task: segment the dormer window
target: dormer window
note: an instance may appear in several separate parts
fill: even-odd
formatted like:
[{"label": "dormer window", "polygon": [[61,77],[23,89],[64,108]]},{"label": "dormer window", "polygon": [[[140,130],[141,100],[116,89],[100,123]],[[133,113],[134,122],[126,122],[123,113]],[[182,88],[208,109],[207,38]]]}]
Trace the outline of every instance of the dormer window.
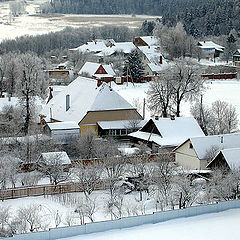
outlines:
[{"label": "dormer window", "polygon": [[70,108],[70,95],[66,95],[66,110],[67,112]]}]

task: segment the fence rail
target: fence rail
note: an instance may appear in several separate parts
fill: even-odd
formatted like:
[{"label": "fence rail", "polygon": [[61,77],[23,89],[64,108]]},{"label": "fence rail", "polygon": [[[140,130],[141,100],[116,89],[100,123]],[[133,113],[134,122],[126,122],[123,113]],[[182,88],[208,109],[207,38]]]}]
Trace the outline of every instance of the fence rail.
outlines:
[{"label": "fence rail", "polygon": [[240,208],[240,200],[235,200],[233,201],[221,202],[217,204],[197,206],[184,209],[173,210],[169,211],[157,212],[151,214],[139,216],[127,217],[115,220],[91,223],[89,223],[82,225],[68,227],[54,228],[44,232],[37,232],[25,234],[14,235],[13,237],[0,239],[3,240],[53,240],[72,237],[76,236],[81,235],[100,232],[117,229],[121,229],[128,228],[145,224],[153,224],[175,219],[179,218],[195,216],[203,214],[215,213],[236,208]]},{"label": "fence rail", "polygon": [[[12,189],[8,189],[0,190],[0,200],[14,199],[19,198],[37,196],[50,195],[66,193],[80,192],[84,191],[83,190],[82,186],[78,183],[68,183],[68,184],[48,185],[44,185],[25,187],[20,187]],[[102,190],[106,189],[106,185],[107,183],[106,181],[102,181],[96,185],[95,188],[97,190]]]}]

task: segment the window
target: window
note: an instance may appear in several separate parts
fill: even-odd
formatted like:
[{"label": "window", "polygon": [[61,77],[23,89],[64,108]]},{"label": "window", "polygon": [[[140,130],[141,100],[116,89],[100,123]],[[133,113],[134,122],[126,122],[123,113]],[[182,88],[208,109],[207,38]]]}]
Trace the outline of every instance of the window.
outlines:
[{"label": "window", "polygon": [[189,145],[189,148],[193,148],[193,146],[191,142]]},{"label": "window", "polygon": [[66,110],[67,112],[70,108],[70,95],[66,95]]}]

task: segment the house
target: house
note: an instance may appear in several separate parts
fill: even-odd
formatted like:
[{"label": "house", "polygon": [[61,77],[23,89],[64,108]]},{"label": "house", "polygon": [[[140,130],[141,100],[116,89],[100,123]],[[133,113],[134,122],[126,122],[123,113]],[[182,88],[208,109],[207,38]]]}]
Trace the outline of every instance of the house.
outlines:
[{"label": "house", "polygon": [[101,121],[97,122],[98,128],[98,135],[106,137],[106,136],[119,137],[127,137],[128,134],[135,131],[139,130],[146,122],[146,120],[135,119],[131,119],[131,120],[109,121]]},{"label": "house", "polygon": [[212,169],[218,168],[232,170],[239,170],[240,166],[240,148],[232,148],[230,149],[224,149],[219,152],[207,166],[207,168]]},{"label": "house", "polygon": [[141,37],[136,37],[134,40],[134,45],[137,46],[150,46],[157,45],[158,43],[158,39],[156,37],[152,36],[143,36]]},{"label": "house", "polygon": [[170,118],[162,118],[150,119],[139,131],[129,134],[133,139],[135,141],[142,141],[150,145],[154,152],[159,152],[163,150],[168,150],[170,151],[184,141],[190,137],[197,136],[205,136],[203,132],[197,122],[193,117],[172,117]]},{"label": "house", "polygon": [[48,152],[46,153],[41,153],[41,154],[36,164],[36,169],[40,171],[41,171],[44,169],[48,169],[48,171],[52,171],[54,170],[50,168],[53,168],[58,167],[56,168],[62,167],[62,168],[64,172],[68,172],[71,165],[71,161],[69,157],[66,152]]},{"label": "house", "polygon": [[187,169],[196,170],[202,170],[206,169],[208,164],[212,159],[220,150],[234,148],[240,148],[240,134],[225,134],[223,135],[204,136],[196,137],[191,137],[185,141],[172,151],[175,153],[175,161],[180,165]]},{"label": "house", "polygon": [[139,53],[140,53],[141,59],[144,65],[144,72],[146,76],[154,76],[161,72],[167,65],[167,63],[162,54],[159,50],[159,47],[157,46],[140,46],[137,48]]},{"label": "house", "polygon": [[44,133],[52,138],[52,139],[60,141],[65,141],[68,139],[78,138],[80,135],[80,128],[78,124],[76,122],[72,121],[65,121],[63,122],[47,123],[44,127],[43,132],[44,130]]},{"label": "house", "polygon": [[197,45],[202,51],[202,53],[205,58],[215,59],[215,58],[220,56],[221,52],[222,54],[224,50],[224,47],[215,43],[211,41],[201,41],[197,43]]},{"label": "house", "polygon": [[98,53],[96,55],[100,57],[109,56],[116,54],[122,54],[126,55],[130,53],[131,52],[136,49],[136,46],[131,42],[114,42],[116,43],[112,43],[110,46]]},{"label": "house", "polygon": [[49,70],[47,70],[48,74],[49,74],[50,82],[55,83],[63,83],[68,84],[73,78],[74,74],[73,69],[69,66],[69,62],[63,62],[65,63],[60,63],[56,68]]},{"label": "house", "polygon": [[77,51],[85,53],[98,53],[106,49],[107,47],[104,40],[94,40],[90,42],[88,42],[78,47],[73,49],[68,49],[71,51]]},{"label": "house", "polygon": [[98,80],[99,80],[100,83],[105,82],[110,82],[115,80],[115,77],[116,75],[111,65],[100,64],[98,63],[86,62],[82,67],[79,72],[79,75],[86,75],[94,78]]},{"label": "house", "polygon": [[234,52],[233,57],[233,65],[236,66],[240,66],[240,49],[238,49]]},{"label": "house", "polygon": [[89,131],[94,131],[97,136],[98,130],[97,122],[102,121],[114,121],[119,120],[142,119],[141,115],[137,112],[136,108],[131,105],[116,92],[106,83],[104,83],[98,87],[96,80],[83,77],[79,77],[70,84],[48,102],[41,113],[42,123],[53,122],[73,121],[77,122],[80,127],[80,133],[81,135]]}]

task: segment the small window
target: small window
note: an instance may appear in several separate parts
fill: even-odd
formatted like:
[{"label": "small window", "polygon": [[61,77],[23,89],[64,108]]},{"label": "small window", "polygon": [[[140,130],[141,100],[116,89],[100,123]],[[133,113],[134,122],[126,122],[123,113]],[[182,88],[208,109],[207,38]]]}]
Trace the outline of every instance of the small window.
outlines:
[{"label": "small window", "polygon": [[189,149],[190,147],[192,150],[193,146],[191,142],[189,145]]},{"label": "small window", "polygon": [[66,110],[67,112],[70,108],[70,95],[66,95]]}]

